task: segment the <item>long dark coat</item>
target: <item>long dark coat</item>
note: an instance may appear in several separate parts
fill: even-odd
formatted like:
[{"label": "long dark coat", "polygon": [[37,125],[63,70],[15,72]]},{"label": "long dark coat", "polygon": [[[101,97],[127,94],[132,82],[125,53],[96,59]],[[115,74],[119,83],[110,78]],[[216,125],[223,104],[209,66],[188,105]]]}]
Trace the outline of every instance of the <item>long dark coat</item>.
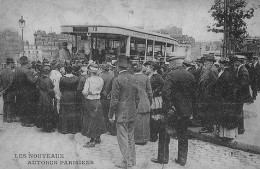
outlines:
[{"label": "long dark coat", "polygon": [[0,92],[4,93],[3,94],[4,107],[3,108],[3,121],[6,122],[4,121],[12,122],[12,118],[14,117],[15,113],[15,93],[13,87],[14,72],[12,69],[6,68],[2,70],[0,74]]},{"label": "long dark coat", "polygon": [[60,80],[60,85],[59,85],[61,93],[60,107],[59,118],[59,124],[58,128],[61,133],[65,134],[70,133],[74,134],[81,131],[81,123],[80,102],[80,97],[77,91],[79,80],[78,76],[68,77],[63,76]]},{"label": "long dark coat", "polygon": [[33,75],[33,74],[28,68],[24,67],[19,67],[21,68],[16,68],[15,73],[13,84],[13,88],[16,94],[16,105],[22,123],[34,123],[34,120],[37,108],[37,104],[39,97],[39,92],[36,87],[36,85],[37,77]]},{"label": "long dark coat", "polygon": [[47,131],[48,132],[53,131],[53,129],[57,127],[58,117],[57,109],[55,108],[53,100],[55,97],[54,85],[49,77],[45,76],[41,76],[37,81],[37,86],[39,90],[39,100],[37,109],[36,126],[43,129],[43,131]]},{"label": "long dark coat", "polygon": [[136,111],[138,103],[139,103],[139,99],[137,86],[135,84],[135,80],[133,75],[126,71],[125,71],[118,74],[118,77],[115,78],[112,83],[111,100],[110,105],[109,118],[113,119],[112,118],[115,113],[116,121],[119,122],[127,122],[134,121],[136,116],[137,111]]},{"label": "long dark coat", "polygon": [[222,74],[221,74],[217,80],[214,85],[214,97],[215,103],[216,104],[212,105],[217,112],[216,119],[216,124],[220,125],[225,128],[231,129],[236,128],[238,124],[238,120],[237,122],[239,116],[238,112],[236,108],[236,101],[234,93],[235,87],[235,81],[236,79],[235,74],[230,68],[226,68]]},{"label": "long dark coat", "polygon": [[210,117],[215,115],[215,111],[213,107],[212,108],[212,104],[214,104],[213,94],[214,88],[213,90],[213,85],[216,81],[218,77],[218,71],[212,66],[208,68],[203,68],[201,71],[199,81],[198,79],[198,83],[196,91],[196,98],[198,107],[197,112],[199,116],[206,117]]},{"label": "long dark coat", "polygon": [[260,67],[259,60],[254,68],[256,72],[257,79],[257,83],[258,91],[260,90]]},{"label": "long dark coat", "polygon": [[166,77],[165,84],[162,90],[163,101],[165,102],[165,109],[171,109],[171,105],[175,107],[176,111],[180,117],[187,117],[191,116],[194,109],[195,103],[195,89],[194,91],[195,80],[194,76],[187,71],[186,71],[184,67],[177,67],[175,70],[174,68],[171,72],[170,71]]}]

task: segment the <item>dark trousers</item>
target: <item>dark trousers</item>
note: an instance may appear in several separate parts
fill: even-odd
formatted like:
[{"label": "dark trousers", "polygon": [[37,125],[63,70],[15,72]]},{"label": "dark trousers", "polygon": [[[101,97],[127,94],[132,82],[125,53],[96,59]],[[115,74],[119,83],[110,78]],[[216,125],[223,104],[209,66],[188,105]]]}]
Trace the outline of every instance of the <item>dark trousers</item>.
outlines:
[{"label": "dark trousers", "polygon": [[3,122],[12,122],[14,117],[15,117],[16,114],[15,110],[16,112],[15,105],[16,107],[15,102],[15,97],[14,93],[11,92],[11,93],[8,92],[3,95]]},{"label": "dark trousers", "polygon": [[15,117],[15,103],[13,102],[4,101],[3,110],[3,122],[12,122],[14,117]]},{"label": "dark trousers", "polygon": [[252,94],[252,98],[255,99],[257,95],[257,83],[252,83],[251,86]]},{"label": "dark trousers", "polygon": [[200,110],[201,110],[202,114],[201,119],[201,124],[202,126],[207,128],[208,130],[212,130],[212,132],[214,128],[213,126],[215,122],[215,118],[214,114],[216,113],[213,113],[217,110],[216,109],[212,107],[215,105],[211,104],[203,104]]},{"label": "dark trousers", "polygon": [[152,142],[156,142],[158,140],[158,136],[160,129],[160,123],[152,118],[151,117],[150,115],[150,141]]},{"label": "dark trousers", "polygon": [[102,99],[100,100],[101,102],[103,113],[103,115],[105,119],[105,122],[107,131],[113,135],[116,135],[116,123],[115,121],[112,123],[109,122],[108,114],[110,107],[110,100],[108,99]]},{"label": "dark trousers", "polygon": [[[182,117],[178,122],[176,130],[178,139],[178,158],[182,163],[186,163],[187,159],[188,149],[188,133],[187,135],[189,122],[189,117]],[[167,132],[165,127],[164,127],[160,129],[159,133],[158,152],[158,160],[161,161],[168,162],[169,160],[169,150],[170,136]]]},{"label": "dark trousers", "polygon": [[243,107],[244,103],[239,103],[237,104],[238,118],[239,116],[238,123],[238,132],[239,134],[243,134],[245,129],[244,126],[244,114]]}]

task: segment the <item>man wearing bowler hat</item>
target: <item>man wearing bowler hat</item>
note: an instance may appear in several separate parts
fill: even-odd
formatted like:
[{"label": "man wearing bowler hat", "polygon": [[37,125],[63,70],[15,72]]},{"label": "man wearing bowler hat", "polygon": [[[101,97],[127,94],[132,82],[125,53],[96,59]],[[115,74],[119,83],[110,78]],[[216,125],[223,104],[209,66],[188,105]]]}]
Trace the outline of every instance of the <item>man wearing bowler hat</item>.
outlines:
[{"label": "man wearing bowler hat", "polygon": [[257,92],[257,84],[259,80],[260,70],[260,66],[258,61],[258,57],[257,56],[253,56],[252,65],[251,67],[252,71],[251,87],[252,91],[252,96],[254,100],[256,100]]},{"label": "man wearing bowler hat", "polygon": [[243,107],[244,103],[248,102],[248,100],[251,100],[251,97],[249,89],[249,85],[250,79],[248,71],[243,63],[245,59],[244,56],[238,55],[234,57],[236,58],[235,59],[234,65],[236,72],[236,80],[235,89],[234,93],[237,101],[237,111],[238,111],[240,116],[239,117],[238,134],[243,134],[245,130],[244,126]]},{"label": "man wearing bowler hat", "polygon": [[63,42],[62,44],[62,48],[59,52],[59,60],[58,58],[59,62],[63,63],[67,62],[68,64],[71,59],[71,55],[70,52],[67,47],[68,45],[68,43],[67,42]]},{"label": "man wearing bowler hat", "polygon": [[15,74],[14,82],[13,83],[14,89],[16,93],[16,103],[18,112],[20,116],[21,122],[23,126],[30,127],[34,125],[34,118],[36,110],[36,103],[38,99],[38,94],[36,88],[36,82],[37,78],[34,75],[32,70],[30,70],[31,66],[26,56],[22,56],[19,61],[21,65],[21,67],[16,69]]},{"label": "man wearing bowler hat", "polygon": [[3,107],[3,121],[6,122],[10,123],[13,122],[15,113],[15,94],[13,88],[14,70],[14,62],[13,58],[7,58],[6,63],[6,68],[1,71],[0,76],[0,95],[3,95],[4,106]]},{"label": "man wearing bowler hat", "polygon": [[200,132],[202,133],[209,132],[213,132],[214,119],[215,113],[216,111],[211,107],[214,103],[213,94],[213,86],[218,77],[218,71],[213,65],[213,64],[215,60],[213,55],[207,54],[209,55],[204,55],[204,67],[202,68],[198,82],[197,93],[196,91],[197,96],[198,106],[198,114],[199,112],[201,118],[201,122],[204,127],[202,128]]},{"label": "man wearing bowler hat", "polygon": [[135,142],[134,141],[134,121],[136,117],[136,110],[139,102],[138,91],[137,86],[135,86],[135,81],[134,76],[130,74],[127,70],[128,66],[127,60],[124,58],[119,58],[116,64],[119,73],[117,77],[113,80],[112,85],[111,97],[110,108],[108,116],[111,123],[114,121],[113,116],[115,116],[116,122],[117,134],[117,138],[121,153],[122,153],[123,157],[122,163],[116,164],[116,167],[121,168],[133,168],[136,164]]}]

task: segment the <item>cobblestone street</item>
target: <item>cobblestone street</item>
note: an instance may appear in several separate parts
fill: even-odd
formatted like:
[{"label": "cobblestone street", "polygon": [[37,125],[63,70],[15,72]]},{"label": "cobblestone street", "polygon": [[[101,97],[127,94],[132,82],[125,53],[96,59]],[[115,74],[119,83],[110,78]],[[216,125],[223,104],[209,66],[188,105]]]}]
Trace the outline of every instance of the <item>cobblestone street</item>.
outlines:
[{"label": "cobblestone street", "polygon": [[[83,145],[89,140],[79,133],[75,135],[64,135],[57,132],[51,133],[44,133],[40,131],[35,127],[29,128],[23,127],[18,123],[12,123],[10,124],[2,122],[2,117],[1,115],[0,132],[0,169],[23,169],[38,168],[57,169],[61,168],[68,169],[114,169],[114,163],[120,161],[121,156],[117,142],[116,137],[105,134],[101,136],[102,143],[94,148],[83,148]],[[189,140],[189,151],[188,160],[186,166],[182,167],[174,163],[174,160],[177,156],[177,141],[172,138],[170,146],[170,159],[169,164],[163,166],[166,168],[188,168],[192,169],[197,168],[201,169],[216,168],[222,169],[227,168],[235,169],[240,168],[260,168],[260,155],[252,154],[224,147],[218,146],[200,141],[194,140]],[[163,165],[151,163],[150,159],[157,156],[157,143],[153,143],[149,142],[146,146],[136,146],[137,156],[137,168],[144,169],[161,169]],[[35,154],[63,154],[64,158],[41,158]],[[71,164],[67,161],[76,161],[74,160],[87,161],[93,161],[93,164],[75,165]],[[50,161],[56,161],[57,164],[50,164]]]}]

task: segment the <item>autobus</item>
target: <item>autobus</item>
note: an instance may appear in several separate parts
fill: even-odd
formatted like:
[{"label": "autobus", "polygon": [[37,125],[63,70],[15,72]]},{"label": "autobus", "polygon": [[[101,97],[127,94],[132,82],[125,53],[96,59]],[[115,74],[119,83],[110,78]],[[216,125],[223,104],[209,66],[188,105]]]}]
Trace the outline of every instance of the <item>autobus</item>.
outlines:
[{"label": "autobus", "polygon": [[[74,47],[78,48],[79,42],[85,40],[89,45],[89,58],[93,60],[99,60],[100,58],[104,58],[104,56],[100,56],[103,54],[105,55],[107,54],[113,57],[120,55],[124,55],[130,57],[130,60],[137,60],[143,62],[148,60],[152,60],[164,57],[164,61],[166,61],[166,58],[174,55],[174,51],[178,44],[178,41],[168,35],[161,34],[154,32],[136,28],[130,28],[119,26],[93,25],[62,25],[61,28],[61,33],[65,34],[69,34],[74,36]],[[102,54],[100,55],[100,50]]]}]

